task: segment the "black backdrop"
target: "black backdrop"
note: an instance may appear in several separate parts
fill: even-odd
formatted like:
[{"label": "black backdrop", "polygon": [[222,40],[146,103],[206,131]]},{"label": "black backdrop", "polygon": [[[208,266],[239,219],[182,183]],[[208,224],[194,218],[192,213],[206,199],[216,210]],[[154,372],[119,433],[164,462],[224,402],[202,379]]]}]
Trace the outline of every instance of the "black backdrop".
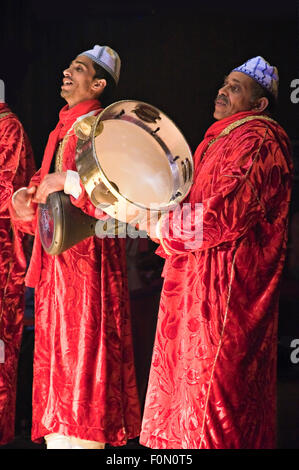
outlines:
[{"label": "black backdrop", "polygon": [[91,0],[71,1],[10,0],[1,4],[1,27],[0,34],[1,48],[0,77],[5,81],[7,101],[22,120],[32,142],[37,163],[40,163],[49,131],[56,125],[59,110],[65,103],[59,96],[63,70],[77,54],[98,44],[107,44],[116,49],[122,58],[121,78],[116,99],[136,99],[149,102],[168,114],[178,124],[194,151],[212,120],[213,102],[216,92],[226,73],[249,58],[259,55],[264,56],[270,63],[278,66],[280,77],[280,97],[278,113],[279,119],[292,139],[298,138],[298,105],[291,103],[291,80],[299,78],[298,3],[294,0],[287,0],[279,2],[251,0],[247,2],[229,0],[224,2],[217,0],[192,2],[187,0],[175,1],[146,2],[112,0],[108,2]]}]

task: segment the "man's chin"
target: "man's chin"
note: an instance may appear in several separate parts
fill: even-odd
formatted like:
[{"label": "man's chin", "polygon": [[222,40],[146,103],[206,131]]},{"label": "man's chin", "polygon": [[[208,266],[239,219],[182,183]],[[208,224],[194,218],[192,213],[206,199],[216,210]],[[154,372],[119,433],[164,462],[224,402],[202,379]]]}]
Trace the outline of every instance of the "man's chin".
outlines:
[{"label": "man's chin", "polygon": [[224,118],[223,113],[221,113],[217,110],[215,110],[213,116],[216,120],[219,120],[223,118],[223,116]]},{"label": "man's chin", "polygon": [[220,120],[228,117],[236,113],[230,111],[229,109],[217,109],[217,106],[214,111],[213,117],[217,120]]},{"label": "man's chin", "polygon": [[67,90],[63,89],[61,89],[60,94],[60,95],[62,98],[66,98],[69,94],[69,92]]}]

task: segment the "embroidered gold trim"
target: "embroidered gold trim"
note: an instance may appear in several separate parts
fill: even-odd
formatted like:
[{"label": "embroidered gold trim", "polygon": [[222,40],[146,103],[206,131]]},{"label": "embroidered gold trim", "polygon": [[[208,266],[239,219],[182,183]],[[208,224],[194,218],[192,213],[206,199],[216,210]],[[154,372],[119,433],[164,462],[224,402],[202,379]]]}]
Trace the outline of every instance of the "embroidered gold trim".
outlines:
[{"label": "embroidered gold trim", "polygon": [[277,122],[271,118],[267,116],[264,116],[255,115],[251,116],[248,116],[239,120],[236,121],[227,126],[218,136],[214,138],[209,142],[206,150],[203,154],[201,158],[202,160],[208,150],[211,146],[212,145],[222,137],[227,135],[233,130],[243,124],[250,121],[258,119],[267,121],[272,122],[277,124]]},{"label": "embroidered gold trim", "polygon": [[[96,119],[94,115],[95,110],[83,115],[78,117],[77,119],[71,127],[67,132],[63,139],[59,142],[55,158],[55,172],[62,172],[63,164],[63,156],[65,145],[67,144],[68,140],[71,135],[75,135],[80,138],[84,137],[82,131],[79,136],[75,133],[77,132],[81,125],[81,131],[83,130],[85,124],[85,132],[88,127],[91,133],[92,126]],[[99,135],[102,131],[102,126],[98,126],[95,133],[95,136]],[[89,138],[86,135],[85,138]],[[83,119],[84,115],[86,117]]]},{"label": "embroidered gold trim", "polygon": [[217,139],[223,136],[227,135],[233,130],[243,124],[250,121],[258,119],[267,121],[272,122],[277,124],[276,121],[271,118],[267,116],[262,115],[264,116],[252,115],[254,116],[248,116],[232,123],[223,130],[216,139]]},{"label": "embroidered gold trim", "polygon": [[62,172],[63,166],[63,156],[64,150],[69,138],[69,134],[65,134],[67,135],[59,142],[58,147],[56,152],[55,163],[55,172]]},{"label": "embroidered gold trim", "polygon": [[3,112],[5,113],[0,113],[0,119],[1,119],[7,116],[7,115],[14,114],[10,112]]}]

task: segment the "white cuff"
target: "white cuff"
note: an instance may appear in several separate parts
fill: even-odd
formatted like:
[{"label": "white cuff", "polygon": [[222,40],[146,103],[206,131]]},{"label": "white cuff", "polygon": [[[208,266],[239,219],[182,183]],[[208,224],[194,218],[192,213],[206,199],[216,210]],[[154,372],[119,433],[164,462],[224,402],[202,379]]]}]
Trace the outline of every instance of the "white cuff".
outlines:
[{"label": "white cuff", "polygon": [[82,189],[80,185],[80,178],[78,173],[74,171],[70,170],[67,170],[67,172],[64,187],[64,192],[71,195],[76,199],[81,195]]},{"label": "white cuff", "polygon": [[162,231],[161,233],[162,227],[162,218],[163,214],[162,213],[158,220],[156,227],[156,238],[160,240],[162,239]]}]

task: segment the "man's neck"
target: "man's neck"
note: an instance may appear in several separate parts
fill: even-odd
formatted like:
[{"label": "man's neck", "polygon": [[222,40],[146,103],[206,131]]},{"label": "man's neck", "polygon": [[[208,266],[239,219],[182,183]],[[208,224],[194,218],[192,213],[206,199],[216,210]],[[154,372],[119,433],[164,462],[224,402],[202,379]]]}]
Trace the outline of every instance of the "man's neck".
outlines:
[{"label": "man's neck", "polygon": [[66,98],[66,101],[68,105],[69,109],[71,109],[78,105],[79,104],[87,101],[94,100],[99,100],[95,97],[89,97],[91,98],[86,98],[81,100],[75,101],[70,100],[69,102]]}]

